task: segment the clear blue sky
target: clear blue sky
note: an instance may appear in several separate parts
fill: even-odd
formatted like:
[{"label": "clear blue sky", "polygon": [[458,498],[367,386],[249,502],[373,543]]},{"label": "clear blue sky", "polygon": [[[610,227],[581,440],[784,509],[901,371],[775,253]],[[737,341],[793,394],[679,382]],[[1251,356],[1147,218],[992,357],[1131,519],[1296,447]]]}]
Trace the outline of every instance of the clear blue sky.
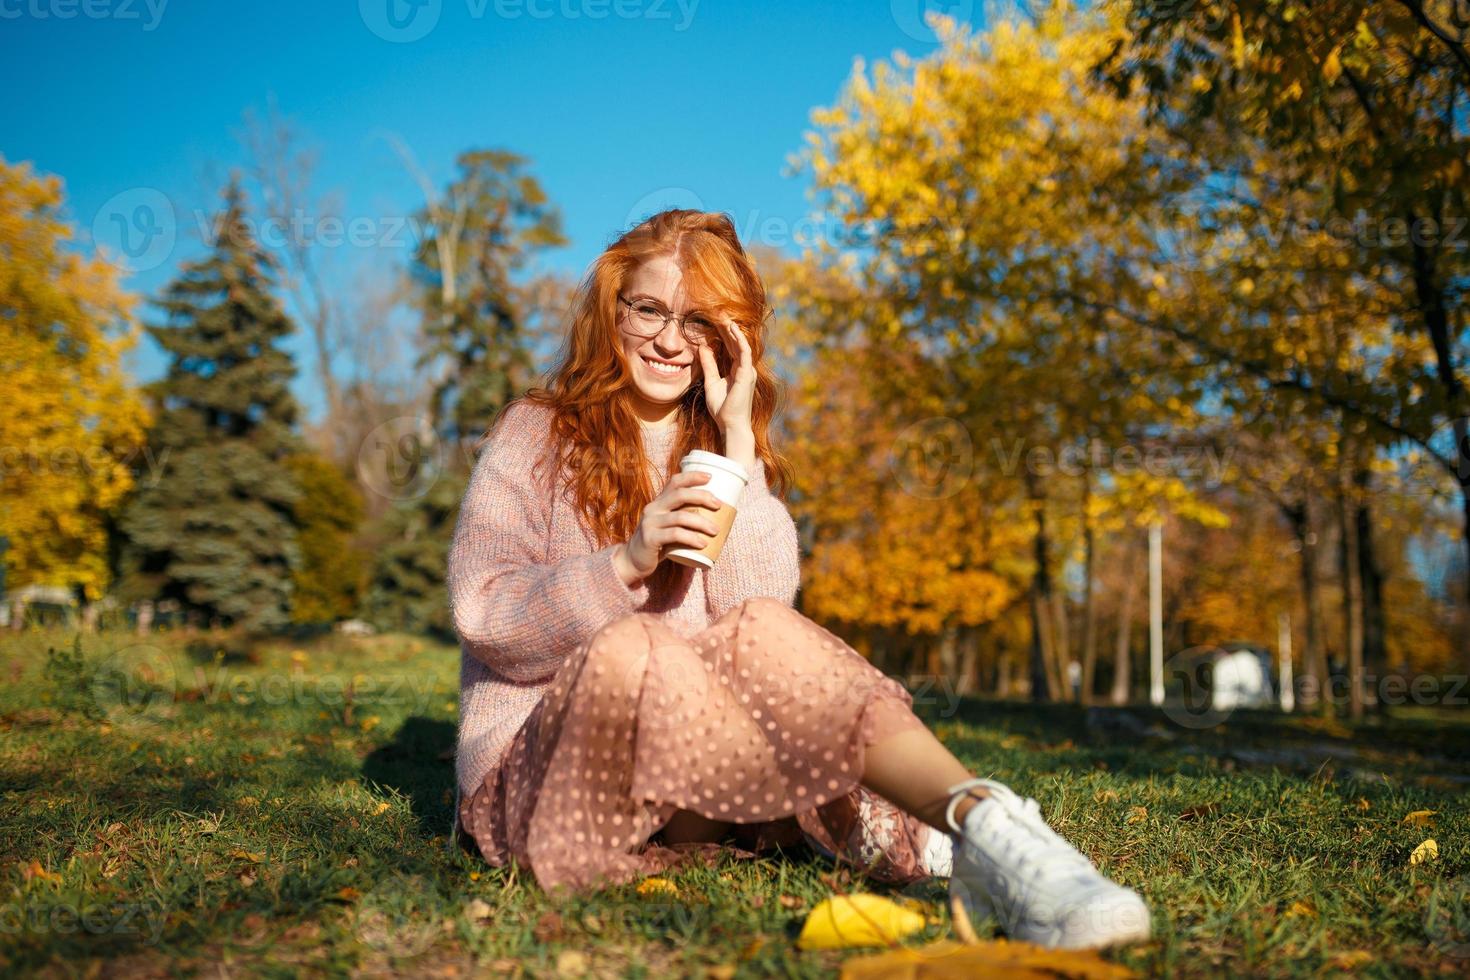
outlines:
[{"label": "clear blue sky", "polygon": [[[382,134],[401,136],[439,187],[448,180],[456,154],[477,147],[503,147],[530,157],[532,171],[562,209],[571,245],[548,258],[551,266],[577,276],[634,214],[674,204],[730,211],[746,237],[786,248],[810,209],[804,177],[784,176],[788,156],[801,148],[812,108],[834,103],[858,55],[870,64],[900,49],[921,57],[936,46],[920,15],[937,8],[965,20],[979,15],[977,3],[898,0],[795,2],[696,0],[269,0],[247,4],[169,0],[0,0],[0,80],[9,96],[0,105],[0,154],[64,178],[71,211],[84,237],[119,243],[129,221],[151,234],[127,283],[138,293],[153,295],[200,246],[196,214],[214,203],[213,189],[244,156],[238,138],[244,111],[274,101],[319,152],[316,188],[340,193],[340,214],[369,222],[372,236],[393,239],[393,219],[412,213],[423,197]],[[345,245],[332,254],[334,274],[372,264]],[[163,364],[156,350],[143,350],[133,362],[140,377],[155,376]],[[311,368],[304,344],[295,344],[304,379]],[[320,403],[303,380],[302,399],[314,410]]]}]

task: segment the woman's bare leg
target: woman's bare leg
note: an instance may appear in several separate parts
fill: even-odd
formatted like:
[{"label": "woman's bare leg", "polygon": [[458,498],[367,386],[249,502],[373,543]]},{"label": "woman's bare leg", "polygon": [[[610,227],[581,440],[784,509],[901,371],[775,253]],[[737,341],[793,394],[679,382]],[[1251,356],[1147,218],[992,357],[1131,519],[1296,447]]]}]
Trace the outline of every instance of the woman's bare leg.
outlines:
[{"label": "woman's bare leg", "polygon": [[[949,799],[948,789],[973,776],[927,728],[914,728],[894,734],[867,747],[862,783],[897,806],[943,832],[952,832],[945,822],[945,812]],[[972,806],[988,794],[984,787],[976,787],[956,805],[956,821],[961,821]]]},{"label": "woman's bare leg", "polygon": [[[929,730],[916,728],[895,734],[867,747],[865,768],[862,783],[900,808],[942,831],[951,831],[944,823],[944,814],[949,798],[948,789],[972,775]],[[707,818],[693,811],[679,810],[662,829],[665,844],[722,841],[732,824]],[[982,787],[976,787],[956,807],[956,820],[961,822],[971,806],[988,792]]]}]

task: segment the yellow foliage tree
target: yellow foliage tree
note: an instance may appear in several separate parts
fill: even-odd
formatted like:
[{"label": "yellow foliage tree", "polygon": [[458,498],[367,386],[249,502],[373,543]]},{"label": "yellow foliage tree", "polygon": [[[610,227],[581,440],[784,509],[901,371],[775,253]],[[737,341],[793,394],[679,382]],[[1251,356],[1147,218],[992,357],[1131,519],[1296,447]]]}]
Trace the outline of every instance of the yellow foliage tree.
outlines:
[{"label": "yellow foliage tree", "polygon": [[0,535],[9,543],[4,555],[7,588],[36,585],[80,588],[90,601],[101,597],[109,583],[106,517],[133,485],[131,466],[144,444],[148,413],[121,366],[122,354],[137,340],[132,298],[119,287],[115,269],[100,258],[86,259],[66,249],[74,233],[62,216],[63,194],[60,180],[0,159],[0,389],[6,393],[0,424]]}]

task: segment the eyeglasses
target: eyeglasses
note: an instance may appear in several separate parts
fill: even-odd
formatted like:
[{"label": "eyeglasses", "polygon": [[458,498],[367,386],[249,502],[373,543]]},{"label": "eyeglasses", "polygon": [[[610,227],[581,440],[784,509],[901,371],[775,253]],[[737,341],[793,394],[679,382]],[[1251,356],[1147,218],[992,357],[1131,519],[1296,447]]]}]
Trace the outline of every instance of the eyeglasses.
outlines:
[{"label": "eyeglasses", "polygon": [[629,318],[635,327],[635,335],[646,338],[660,333],[670,320],[677,320],[685,340],[691,344],[710,344],[718,330],[707,318],[695,311],[679,316],[670,313],[657,301],[641,297],[636,301],[629,301],[620,294],[617,299],[629,307]]}]

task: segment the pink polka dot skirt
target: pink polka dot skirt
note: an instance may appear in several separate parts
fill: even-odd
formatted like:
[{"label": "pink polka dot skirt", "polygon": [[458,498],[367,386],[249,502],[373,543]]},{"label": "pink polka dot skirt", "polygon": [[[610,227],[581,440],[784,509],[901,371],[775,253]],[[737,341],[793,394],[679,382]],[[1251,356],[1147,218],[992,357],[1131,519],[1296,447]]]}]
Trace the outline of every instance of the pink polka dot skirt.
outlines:
[{"label": "pink polka dot skirt", "polygon": [[[695,858],[709,862],[723,853],[746,858],[772,846],[805,843],[884,882],[906,883],[927,877],[923,856],[936,831],[859,784],[866,746],[923,722],[913,714],[910,694],[831,632],[777,600],[758,596],[740,604],[693,638],[682,637],[653,613],[635,613],[611,622],[569,657],[497,766],[460,806],[459,825],[489,864],[528,867],[542,888],[578,891],[636,880]],[[680,809],[734,825],[725,843],[664,845],[657,834]]]}]

